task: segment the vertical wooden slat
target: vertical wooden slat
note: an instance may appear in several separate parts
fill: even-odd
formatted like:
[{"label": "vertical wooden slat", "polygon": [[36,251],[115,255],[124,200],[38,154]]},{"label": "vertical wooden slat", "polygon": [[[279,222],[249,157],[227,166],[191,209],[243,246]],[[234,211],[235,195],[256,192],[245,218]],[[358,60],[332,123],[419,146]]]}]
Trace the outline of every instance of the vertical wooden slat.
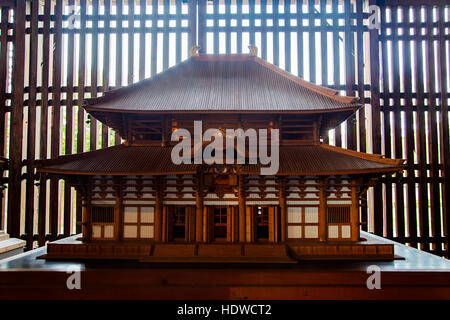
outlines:
[{"label": "vertical wooden slat", "polygon": [[[391,148],[391,124],[389,95],[390,93],[389,85],[391,82],[389,78],[389,61],[387,41],[383,40],[382,43],[382,66],[383,94],[384,96],[383,101],[384,137],[384,153],[386,157],[392,157]],[[391,239],[393,238],[393,212],[392,197],[393,199],[392,179],[389,174],[386,178],[386,182],[384,186],[385,190],[385,210],[386,232],[386,236]],[[386,23],[387,9],[383,8],[381,12],[380,24],[381,26],[381,37],[386,36]],[[374,223],[375,233],[379,235],[383,235],[383,221],[376,216],[375,215]]]},{"label": "vertical wooden slat", "polygon": [[[311,28],[308,33],[309,35],[309,68],[310,78],[309,80],[314,83],[316,83],[316,66],[315,61],[316,57],[315,34],[315,28]],[[311,26],[315,26],[315,19],[316,15],[315,10],[314,4],[315,6],[315,0],[308,0],[308,10],[309,22],[308,26],[311,27]]]},{"label": "vertical wooden slat", "polygon": [[[208,51],[206,50],[207,40],[206,42],[207,37],[205,27],[206,29],[206,7],[207,3],[206,0],[197,0],[198,10],[198,44],[200,47],[199,52],[201,53],[205,53]],[[238,19],[238,24],[239,22],[239,17]]]},{"label": "vertical wooden slat", "polygon": [[[104,19],[103,56],[102,84],[102,92],[109,90],[109,79],[110,61],[109,57],[110,53],[110,10],[111,0],[104,0]],[[109,131],[106,125],[102,124],[102,148],[108,147],[109,143]]]},{"label": "vertical wooden slat", "polygon": [[[402,123],[401,116],[400,85],[400,54],[398,36],[398,6],[392,6],[392,32],[393,38],[392,42],[393,72],[394,108],[394,130],[393,134],[394,140],[394,158],[403,159],[402,133],[401,126]],[[403,238],[405,237],[405,226],[403,185],[402,178],[402,173],[397,173],[395,177],[396,212],[396,216],[398,233],[398,237]]]},{"label": "vertical wooden slat", "polygon": [[[333,33],[333,63],[334,67],[333,71],[334,81],[334,85],[337,90],[340,86],[340,74],[341,70],[340,65],[340,49],[339,51],[340,42],[339,44],[340,38],[338,30],[339,25],[338,13],[339,11],[338,4],[339,4],[338,0],[332,0],[332,12],[334,16],[333,21],[333,26],[335,31]],[[339,126],[334,129],[334,135],[335,145],[339,147],[341,146],[341,127]]]},{"label": "vertical wooden slat", "polygon": [[163,70],[167,70],[169,63],[169,31],[168,33],[169,25],[169,11],[170,1],[168,0],[164,0],[163,5],[163,23],[164,27],[163,32],[163,41],[162,45],[163,47],[163,55],[162,59],[163,65]]},{"label": "vertical wooden slat", "polygon": [[157,37],[158,33],[157,32],[158,10],[158,1],[156,0],[152,0],[152,20],[151,47],[151,74],[152,76],[156,74],[157,70]]},{"label": "vertical wooden slat", "polygon": [[[236,37],[237,39],[237,53],[242,53],[242,2],[244,1],[240,0],[236,0],[237,10],[237,29],[236,27],[237,33]],[[203,7],[199,7],[199,22],[202,18],[200,9]]]},{"label": "vertical wooden slat", "polygon": [[[53,56],[52,79],[52,101],[51,124],[51,157],[56,158],[60,153],[60,145],[61,139],[60,135],[61,99],[61,65],[62,43],[62,1],[56,1],[54,9],[55,20],[54,25],[55,32],[53,39]],[[51,240],[57,240],[59,229],[59,178],[52,177],[50,180],[50,226]]]},{"label": "vertical wooden slat", "polygon": [[39,1],[33,1],[30,3],[31,7],[31,22],[29,67],[29,82],[28,117],[27,146],[27,169],[26,192],[25,225],[25,231],[27,244],[25,249],[30,250],[33,246],[34,222],[34,172],[33,161],[35,160],[36,132],[36,113],[37,81],[37,49],[38,17]]},{"label": "vertical wooden slat", "polygon": [[279,0],[273,0],[273,5],[272,9],[273,13],[272,20],[273,18],[273,64],[277,66],[279,66],[279,18]]},{"label": "vertical wooden slat", "polygon": [[[68,31],[67,60],[68,58],[67,67],[67,87],[66,110],[65,144],[64,154],[72,154],[73,138],[73,76],[74,54],[74,35],[73,28]],[[64,236],[69,236],[71,233],[71,198],[72,194],[70,185],[65,180],[64,185],[64,215],[63,230]],[[69,6],[73,6],[75,1],[69,0]]]},{"label": "vertical wooden slat", "polygon": [[[356,7],[357,19],[356,23],[357,29],[356,35],[357,33],[357,76],[358,80],[357,84],[358,92],[358,96],[360,101],[363,105],[358,112],[359,145],[359,152],[366,152],[366,112],[364,90],[364,69],[365,65],[364,60],[363,32],[364,28],[363,23],[363,5],[362,1],[356,1]],[[360,219],[363,230],[367,230],[368,216],[367,198],[363,198],[361,201],[360,212]]]},{"label": "vertical wooden slat", "polygon": [[[440,140],[439,140],[441,160],[443,168],[442,171],[442,175],[444,178],[444,182],[442,188],[442,199],[448,199],[450,194],[450,150],[449,143],[448,94],[448,86],[447,75],[449,67],[447,63],[446,33],[445,20],[445,15],[446,5],[438,5],[438,25],[439,29],[438,38],[439,36],[437,55],[439,70],[438,78],[440,87],[439,89],[440,93],[439,98],[440,104],[439,123],[439,134]],[[447,239],[446,244],[446,255],[448,259],[450,256],[450,224],[448,220],[450,217],[450,207],[445,200],[442,203],[444,233]]]},{"label": "vertical wooden slat", "polygon": [[[115,79],[115,87],[122,87],[122,43],[123,23],[122,25],[123,17],[123,0],[116,0],[116,31],[117,29],[116,38],[116,58]],[[120,136],[116,131],[115,136],[115,145],[120,144]]]},{"label": "vertical wooden slat", "polygon": [[[364,28],[363,23],[363,6],[362,1],[356,1],[357,24],[356,22],[357,30],[357,76],[358,80],[357,85],[358,91],[358,95],[360,102],[364,104],[365,97],[364,96],[364,65],[365,67],[364,58],[364,45],[363,32]],[[358,111],[359,119],[358,117],[359,139],[359,152],[366,152],[366,134],[365,111],[365,104]]]},{"label": "vertical wooden slat", "polygon": [[[346,96],[354,96],[353,86],[355,82],[355,65],[354,60],[355,56],[354,43],[354,37],[352,29],[353,22],[352,15],[352,5],[350,0],[344,0],[345,20],[345,57],[346,79]],[[356,123],[355,118],[354,114],[346,123],[347,129],[346,133],[347,147],[349,149],[356,150]]]},{"label": "vertical wooden slat", "polygon": [[[42,90],[41,97],[42,103],[41,107],[40,140],[40,159],[47,159],[48,141],[47,140],[48,126],[48,111],[49,103],[48,99],[49,89],[49,61],[50,49],[49,45],[50,37],[50,20],[51,2],[50,0],[46,0],[44,4],[43,42],[42,65]],[[40,174],[39,191],[39,205],[38,228],[38,245],[41,246],[45,245],[46,237],[47,194],[47,178],[45,174]]]},{"label": "vertical wooden slat", "polygon": [[[176,30],[175,34],[176,40],[175,55],[175,59],[176,63],[182,62],[181,61],[182,46],[181,43],[181,27],[182,9],[182,5],[181,1],[176,1]],[[190,210],[189,212],[189,217],[190,215]]]},{"label": "vertical wooden slat", "polygon": [[[425,66],[426,68],[426,85],[428,93],[427,95],[428,101],[428,131],[429,141],[428,145],[429,151],[429,159],[431,168],[430,173],[430,195],[431,225],[432,236],[436,239],[440,238],[441,234],[440,198],[439,167],[439,151],[438,144],[437,121],[436,91],[435,76],[435,67],[436,65],[434,53],[434,40],[432,40],[434,27],[433,26],[433,6],[426,6],[426,40],[425,57],[427,62]],[[441,250],[441,245],[440,240],[435,240],[435,250]]]},{"label": "vertical wooden slat", "polygon": [[303,78],[304,74],[303,52],[303,15],[303,0],[297,0],[296,10],[297,12],[297,56],[298,72],[298,76],[302,78]]},{"label": "vertical wooden slat", "polygon": [[225,27],[226,47],[226,53],[229,54],[231,53],[231,16],[230,18],[231,12],[231,0],[225,0],[225,23],[226,23]]},{"label": "vertical wooden slat", "polygon": [[[381,154],[381,134],[380,103],[380,63],[379,30],[374,28],[370,32],[370,96],[371,108],[372,130],[372,151],[376,154]],[[383,234],[383,218],[382,195],[382,190],[381,183],[378,183],[374,188],[373,212],[375,225],[374,226],[374,230],[376,234]],[[362,228],[365,232],[369,229],[367,216],[362,215],[365,220],[361,218]],[[375,1],[371,0],[369,5],[373,5]]]},{"label": "vertical wooden slat", "polygon": [[261,55],[262,59],[267,59],[267,0],[262,0],[260,1],[261,11]]},{"label": "vertical wooden slat", "polygon": [[[370,67],[371,101],[372,144],[372,149],[374,154],[381,154],[381,123],[380,114],[381,110],[380,105],[380,59],[379,36],[379,30],[375,28],[370,31]],[[373,204],[374,232],[379,235],[383,235],[383,215],[382,188],[381,183],[378,183],[374,188],[374,199]],[[362,229],[365,231],[369,230],[368,222],[367,216],[361,221],[363,222]],[[375,1],[371,0],[369,5],[373,5]]]},{"label": "vertical wooden slat", "polygon": [[[189,18],[188,23],[189,21],[189,26],[188,43],[189,47],[188,49],[197,44],[197,0],[189,0]],[[230,1],[232,0],[227,0]]]},{"label": "vertical wooden slat", "polygon": [[417,149],[419,169],[419,206],[420,228],[420,237],[421,235],[423,245],[422,249],[429,251],[429,242],[428,199],[427,177],[426,140],[425,130],[426,124],[425,119],[424,96],[424,84],[423,51],[422,47],[423,43],[421,39],[421,7],[414,7],[415,32],[415,64],[416,68],[414,71],[416,75],[417,108],[417,125],[416,127],[418,131],[417,140]]},{"label": "vertical wooden slat", "polygon": [[15,57],[13,67],[13,106],[10,118],[11,127],[10,132],[10,145],[11,147],[9,155],[10,159],[9,164],[8,197],[8,233],[13,237],[20,237],[20,232],[21,178],[22,160],[23,124],[22,120],[23,116],[24,78],[25,48],[25,3],[19,0],[16,5],[14,20],[14,47]]},{"label": "vertical wooden slat", "polygon": [[289,17],[290,11],[290,7],[291,1],[289,0],[284,0],[284,22],[286,30],[285,33],[285,43],[284,47],[285,55],[285,70],[289,72],[291,72],[291,33],[290,29],[291,21]]},{"label": "vertical wooden slat", "polygon": [[[6,84],[8,64],[7,59],[8,40],[7,36],[8,32],[9,7],[1,7],[0,39],[0,155],[4,156],[5,148],[5,120],[6,104],[6,89],[7,83]],[[0,227],[3,231],[4,226],[2,225]],[[0,220],[4,221],[3,220],[3,216]]]},{"label": "vertical wooden slat", "polygon": [[[72,154],[73,138],[73,77],[74,55],[74,35],[73,28],[69,28],[68,32],[67,57],[67,87],[66,110],[65,146],[64,154]],[[71,233],[71,210],[72,200],[71,202],[72,191],[70,186],[65,180],[64,185],[64,209],[63,232],[64,236],[69,236]],[[69,6],[74,6],[74,0],[69,0]]]},{"label": "vertical wooden slat", "polygon": [[249,44],[254,45],[255,45],[255,0],[249,0],[249,4],[248,2],[249,8]]},{"label": "vertical wooden slat", "polygon": [[219,9],[219,1],[214,1],[212,5],[213,7],[213,16],[212,14],[213,22],[213,53],[217,54],[218,52],[219,54],[219,30],[218,32],[219,26],[219,21],[218,17]]},{"label": "vertical wooden slat", "polygon": [[146,19],[145,21],[146,9],[146,0],[140,0],[140,32],[139,37],[140,35],[139,42],[139,80],[143,80],[145,77],[146,55],[146,43],[145,39],[146,35],[145,29],[145,25]]},{"label": "vertical wooden slat", "polygon": [[134,81],[134,15],[135,11],[134,6],[134,0],[128,0],[128,74],[127,83],[128,85],[133,83]]},{"label": "vertical wooden slat", "polygon": [[[414,176],[415,174],[413,167],[414,167],[414,130],[412,104],[412,88],[411,51],[411,42],[408,40],[403,42],[403,57],[402,55],[405,98],[405,124],[406,136],[409,137],[406,141],[407,171],[407,201],[408,223],[408,233],[411,240],[411,245],[417,248],[417,233],[416,204]],[[410,18],[409,9],[407,5],[402,8],[403,23],[409,23]],[[409,35],[410,28],[403,28],[403,35]]]},{"label": "vertical wooden slat", "polygon": [[320,34],[321,46],[321,69],[322,85],[327,85],[328,83],[328,72],[327,63],[328,59],[327,40],[327,33],[325,28],[326,28],[327,23],[325,18],[326,12],[326,7],[327,1],[325,0],[320,0],[320,11],[321,17],[320,22],[321,30],[322,30]]},{"label": "vertical wooden slat", "polygon": [[117,29],[116,38],[116,54],[115,83],[115,87],[122,87],[122,37],[123,27],[122,23],[123,15],[123,0],[116,0],[116,31]]},{"label": "vertical wooden slat", "polygon": [[[91,49],[91,71],[90,69],[91,77],[91,81],[90,85],[91,89],[90,92],[92,97],[97,97],[97,80],[98,70],[97,66],[98,60],[98,22],[99,4],[99,0],[92,0],[92,26]],[[97,120],[91,116],[90,125],[90,151],[97,149]]]},{"label": "vertical wooden slat", "polygon": [[[85,68],[85,59],[86,49],[85,45],[86,37],[85,29],[86,23],[86,0],[80,0],[80,27],[79,46],[78,50],[79,54],[78,73],[78,85],[77,96],[78,100],[77,125],[77,153],[84,152],[85,130],[85,112],[82,107],[85,93],[85,76],[86,72]],[[80,233],[82,230],[81,224],[82,220],[82,198],[79,192],[77,192],[77,197],[76,218],[77,224],[76,229],[76,233]]]},{"label": "vertical wooden slat", "polygon": [[[5,155],[5,129],[6,107],[7,74],[8,64],[7,55],[8,43],[8,39],[7,35],[8,31],[9,7],[5,6],[0,8],[1,12],[0,31],[0,155],[3,156]],[[0,193],[0,230],[6,230],[6,216],[4,211],[5,207],[4,194],[3,189]]]}]

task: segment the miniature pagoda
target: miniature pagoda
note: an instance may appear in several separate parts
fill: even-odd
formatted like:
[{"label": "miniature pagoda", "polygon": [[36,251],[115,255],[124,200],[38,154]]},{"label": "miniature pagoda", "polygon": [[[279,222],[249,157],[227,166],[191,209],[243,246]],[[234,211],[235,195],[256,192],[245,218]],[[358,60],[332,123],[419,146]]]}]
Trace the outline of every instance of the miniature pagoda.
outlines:
[{"label": "miniature pagoda", "polygon": [[[337,91],[307,82],[251,54],[247,55],[193,55],[185,61],[157,75],[129,86],[109,91],[101,97],[88,99],[83,106],[89,114],[116,131],[125,140],[123,144],[99,150],[39,161],[37,171],[63,179],[81,194],[83,203],[82,235],[49,243],[46,258],[67,259],[133,259],[149,262],[294,262],[304,259],[394,259],[393,244],[360,237],[359,200],[379,177],[402,170],[402,160],[387,159],[379,155],[361,153],[323,144],[321,137],[352,115],[361,106],[354,97],[339,96]],[[277,152],[275,172],[269,174],[262,172],[269,165],[255,160],[250,151],[257,147],[251,132],[262,132],[266,142],[276,143],[276,150],[267,146],[269,152]],[[212,139],[206,139],[207,129],[213,129],[215,143],[219,136],[228,136],[229,130],[244,134],[240,150],[235,144],[219,147],[209,154],[212,158],[222,160],[228,155],[235,155],[234,160],[212,162],[202,157]],[[184,142],[185,152],[181,161],[174,161],[174,149]],[[202,123],[201,142],[185,138],[197,136],[195,124]]]}]

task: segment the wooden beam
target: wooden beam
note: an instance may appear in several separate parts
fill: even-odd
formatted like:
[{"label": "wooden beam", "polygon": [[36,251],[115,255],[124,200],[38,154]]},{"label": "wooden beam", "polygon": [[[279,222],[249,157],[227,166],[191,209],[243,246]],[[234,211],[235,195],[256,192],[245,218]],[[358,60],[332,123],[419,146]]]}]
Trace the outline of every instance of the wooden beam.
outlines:
[{"label": "wooden beam", "polygon": [[0,0],[0,7],[4,7],[13,8],[15,7],[15,1],[13,0]]}]

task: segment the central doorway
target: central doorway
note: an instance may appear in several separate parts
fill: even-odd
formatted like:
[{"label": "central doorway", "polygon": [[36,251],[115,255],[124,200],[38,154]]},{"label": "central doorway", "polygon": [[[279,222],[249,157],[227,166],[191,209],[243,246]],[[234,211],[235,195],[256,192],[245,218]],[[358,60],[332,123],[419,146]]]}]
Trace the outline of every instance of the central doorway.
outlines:
[{"label": "central doorway", "polygon": [[279,210],[279,206],[260,206],[256,205],[250,207],[251,213],[251,223],[252,225],[250,229],[252,236],[252,241],[259,242],[277,242],[279,238],[280,231]]},{"label": "central doorway", "polygon": [[193,225],[194,222],[192,218],[193,207],[191,206],[172,205],[167,207],[167,221],[166,225],[167,239],[169,241],[192,241],[192,235],[195,231]]}]

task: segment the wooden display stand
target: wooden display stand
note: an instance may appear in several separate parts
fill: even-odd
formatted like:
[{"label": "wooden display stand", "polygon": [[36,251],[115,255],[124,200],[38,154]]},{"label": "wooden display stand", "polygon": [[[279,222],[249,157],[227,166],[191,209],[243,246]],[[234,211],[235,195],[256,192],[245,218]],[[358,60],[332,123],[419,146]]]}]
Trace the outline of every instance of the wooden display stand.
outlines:
[{"label": "wooden display stand", "polygon": [[[0,262],[0,299],[155,299],[159,300],[170,299],[201,299],[205,300],[220,299],[334,299],[391,299],[395,300],[414,299],[450,299],[450,262],[445,259],[381,238],[361,232],[364,238],[371,238],[380,243],[394,245],[396,254],[404,258],[391,261],[304,261],[293,264],[217,264],[203,263],[199,264],[171,263],[135,263],[131,261],[96,261],[88,260],[83,262],[67,261],[52,261],[36,258],[46,253],[46,247],[31,251],[10,259]],[[369,276],[368,267],[374,265],[380,268],[380,279],[381,289],[368,289],[366,283]],[[69,290],[66,285],[67,280],[76,270],[80,270],[80,290]]]}]

